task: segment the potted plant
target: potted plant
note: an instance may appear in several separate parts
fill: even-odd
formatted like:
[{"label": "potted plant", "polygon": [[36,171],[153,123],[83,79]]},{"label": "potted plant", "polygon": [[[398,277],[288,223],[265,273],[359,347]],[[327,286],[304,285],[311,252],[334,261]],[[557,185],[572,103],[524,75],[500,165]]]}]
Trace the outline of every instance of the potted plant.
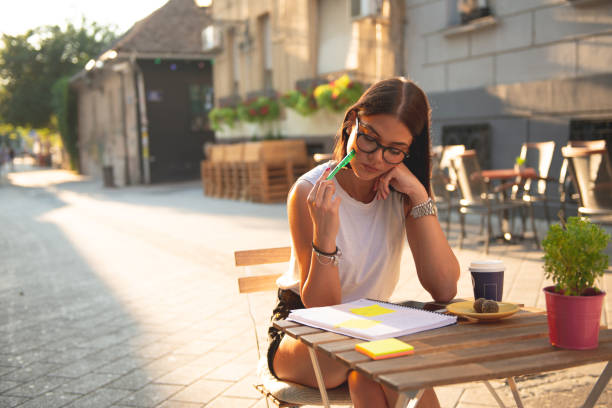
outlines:
[{"label": "potted plant", "polygon": [[552,345],[569,349],[597,349],[599,328],[603,299],[606,294],[595,286],[597,278],[602,276],[610,261],[604,251],[611,237],[601,227],[591,223],[588,219],[579,217],[569,217],[566,223],[561,218],[561,224],[551,225],[546,238],[542,241],[545,276],[551,279],[555,285],[544,288],[549,329],[549,337]]},{"label": "potted plant", "polygon": [[520,157],[521,156],[517,156],[515,160],[514,170],[520,173],[521,172],[524,170],[524,166],[526,161],[525,159]]}]

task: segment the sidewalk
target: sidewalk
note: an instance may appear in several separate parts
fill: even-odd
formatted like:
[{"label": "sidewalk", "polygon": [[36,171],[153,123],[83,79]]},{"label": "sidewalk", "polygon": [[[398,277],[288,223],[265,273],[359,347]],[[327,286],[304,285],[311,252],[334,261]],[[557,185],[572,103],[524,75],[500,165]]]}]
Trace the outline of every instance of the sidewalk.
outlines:
[{"label": "sidewalk", "polygon": [[[149,407],[178,408],[197,407],[266,407],[253,385],[257,360],[257,348],[248,309],[251,304],[262,348],[274,294],[238,295],[236,279],[243,273],[233,266],[233,250],[287,245],[289,241],[285,205],[268,205],[204,198],[199,182],[103,190],[100,183],[54,169],[9,174],[12,185],[0,185],[0,254],[0,402],[0,408]],[[580,405],[604,366],[599,364],[550,374],[520,378],[517,385],[527,407],[571,407]],[[492,245],[489,256],[505,260],[507,267],[503,299],[544,308],[542,288],[548,284],[543,277],[541,255],[531,241],[516,245]],[[437,388],[442,407],[491,407],[498,406],[481,382]],[[478,243],[478,220],[472,218],[464,249],[457,249],[458,225],[453,224],[449,240],[459,260],[462,272],[458,297],[473,296],[467,267],[470,261],[484,256]],[[430,300],[416,278],[409,249],[404,251],[400,283],[392,299]],[[492,381],[507,406],[515,405],[508,387],[501,381]],[[612,388],[610,384],[598,402],[600,407],[612,405]],[[604,322],[609,321],[612,300],[607,295]],[[605,275],[606,291],[612,290],[611,275]],[[264,267],[266,271],[283,269],[283,265]],[[545,223],[540,223],[540,238],[544,235]]]}]

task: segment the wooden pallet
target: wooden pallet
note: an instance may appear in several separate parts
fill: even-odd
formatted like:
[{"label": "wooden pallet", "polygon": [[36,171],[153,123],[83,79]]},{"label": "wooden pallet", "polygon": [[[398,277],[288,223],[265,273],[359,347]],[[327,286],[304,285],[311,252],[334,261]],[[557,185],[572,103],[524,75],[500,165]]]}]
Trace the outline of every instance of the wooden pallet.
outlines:
[{"label": "wooden pallet", "polygon": [[282,202],[286,201],[289,190],[297,178],[308,170],[308,163],[283,162],[267,163],[263,162],[261,163],[251,163],[248,165],[249,183],[249,194],[252,201],[266,203]]}]

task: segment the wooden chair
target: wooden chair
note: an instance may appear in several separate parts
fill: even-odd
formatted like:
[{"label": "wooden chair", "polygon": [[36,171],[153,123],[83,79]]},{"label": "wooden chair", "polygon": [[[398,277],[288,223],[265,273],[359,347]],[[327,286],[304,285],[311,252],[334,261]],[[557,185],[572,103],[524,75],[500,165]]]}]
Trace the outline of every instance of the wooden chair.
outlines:
[{"label": "wooden chair", "polygon": [[580,206],[578,208],[578,215],[589,217],[592,222],[596,223],[612,225],[612,167],[607,149],[574,148],[565,146],[562,150],[563,157],[568,160],[570,173],[575,190],[579,193]]},{"label": "wooden chair", "polygon": [[[306,405],[327,406],[324,402],[318,389],[286,381],[280,381],[269,372],[267,361],[267,355],[259,356],[258,371],[257,369],[258,381],[255,388],[263,394],[267,402],[271,401],[279,407],[298,407]],[[289,262],[291,255],[291,247],[279,247],[253,250],[235,251],[234,254],[236,267],[245,267],[247,275],[249,267],[253,266]],[[277,288],[276,281],[281,274],[277,273],[264,274],[245,276],[238,278],[239,293],[246,293],[248,302],[248,293],[267,291],[271,291]],[[337,405],[353,405],[346,385],[327,391],[327,396],[330,404]],[[249,300],[249,313],[255,328],[256,324]],[[259,344],[257,340],[258,354],[259,355]]]}]

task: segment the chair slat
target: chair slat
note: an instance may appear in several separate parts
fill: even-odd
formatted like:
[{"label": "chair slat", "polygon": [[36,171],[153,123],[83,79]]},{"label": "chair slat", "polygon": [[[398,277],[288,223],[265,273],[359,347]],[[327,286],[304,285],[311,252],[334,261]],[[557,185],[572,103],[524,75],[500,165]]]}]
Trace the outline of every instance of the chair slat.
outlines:
[{"label": "chair slat", "polygon": [[273,273],[275,274],[258,275],[238,278],[239,293],[249,293],[254,292],[267,291],[272,290],[276,288],[276,281],[281,274],[279,273]]},{"label": "chair slat", "polygon": [[291,254],[291,247],[281,247],[277,248],[269,248],[253,250],[236,251],[234,252],[235,258],[235,266],[245,266],[260,265],[274,263],[288,262]]}]

